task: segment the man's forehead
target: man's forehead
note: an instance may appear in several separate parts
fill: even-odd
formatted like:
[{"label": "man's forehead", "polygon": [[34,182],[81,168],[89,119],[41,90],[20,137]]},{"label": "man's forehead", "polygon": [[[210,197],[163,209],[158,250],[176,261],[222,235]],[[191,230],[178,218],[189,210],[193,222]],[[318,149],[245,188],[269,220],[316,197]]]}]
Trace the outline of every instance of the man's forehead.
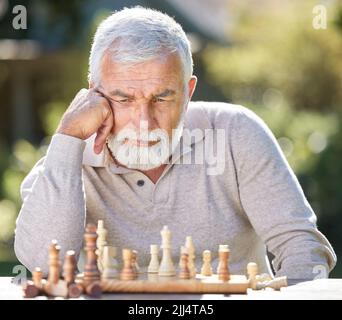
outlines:
[{"label": "man's forehead", "polygon": [[178,55],[170,54],[166,56],[163,56],[145,61],[133,63],[127,63],[114,60],[109,54],[105,54],[102,63],[101,73],[105,78],[109,78],[112,80],[123,81],[127,80],[159,82],[162,81],[174,81],[183,77],[183,70],[181,62]]}]

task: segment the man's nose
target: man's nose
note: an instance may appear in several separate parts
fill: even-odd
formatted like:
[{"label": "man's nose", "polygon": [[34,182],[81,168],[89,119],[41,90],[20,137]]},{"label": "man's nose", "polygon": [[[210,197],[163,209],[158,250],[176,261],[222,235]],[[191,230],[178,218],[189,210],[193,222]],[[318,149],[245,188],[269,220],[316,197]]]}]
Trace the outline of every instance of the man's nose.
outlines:
[{"label": "man's nose", "polygon": [[156,128],[156,122],[153,111],[151,107],[148,103],[141,103],[135,112],[134,119],[134,123],[137,128],[141,127],[142,123],[144,128],[149,130]]}]

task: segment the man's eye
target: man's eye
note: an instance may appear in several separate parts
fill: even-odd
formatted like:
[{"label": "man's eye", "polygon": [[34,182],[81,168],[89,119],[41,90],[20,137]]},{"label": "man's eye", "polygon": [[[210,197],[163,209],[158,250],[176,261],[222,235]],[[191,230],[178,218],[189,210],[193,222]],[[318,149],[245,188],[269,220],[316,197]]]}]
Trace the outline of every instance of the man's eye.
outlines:
[{"label": "man's eye", "polygon": [[122,99],[118,100],[115,100],[116,102],[123,103],[129,102],[129,99]]},{"label": "man's eye", "polygon": [[161,98],[156,98],[155,97],[154,102],[165,102],[167,101]]}]

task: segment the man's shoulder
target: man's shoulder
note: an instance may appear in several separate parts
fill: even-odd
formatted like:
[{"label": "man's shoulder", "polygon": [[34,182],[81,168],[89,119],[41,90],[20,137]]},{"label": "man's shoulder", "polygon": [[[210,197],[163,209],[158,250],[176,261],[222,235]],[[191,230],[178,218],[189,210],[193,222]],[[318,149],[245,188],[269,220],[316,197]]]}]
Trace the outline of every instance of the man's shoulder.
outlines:
[{"label": "man's shoulder", "polygon": [[186,123],[188,127],[193,128],[199,128],[204,129],[208,128],[229,127],[232,122],[236,119],[246,119],[251,121],[255,121],[259,122],[260,118],[251,110],[241,105],[234,104],[223,102],[195,101],[191,101],[189,104],[186,117]]},{"label": "man's shoulder", "polygon": [[240,112],[244,112],[246,108],[240,105],[225,102],[205,101],[190,101],[188,111],[193,112],[205,112],[209,114],[224,113],[233,115]]}]

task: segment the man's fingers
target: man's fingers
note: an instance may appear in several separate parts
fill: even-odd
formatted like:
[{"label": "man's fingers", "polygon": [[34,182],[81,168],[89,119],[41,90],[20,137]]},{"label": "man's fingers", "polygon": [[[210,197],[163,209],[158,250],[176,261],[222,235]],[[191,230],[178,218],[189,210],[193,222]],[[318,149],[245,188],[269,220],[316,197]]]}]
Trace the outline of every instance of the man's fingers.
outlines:
[{"label": "man's fingers", "polygon": [[107,116],[105,120],[97,131],[97,134],[95,140],[94,146],[94,150],[97,154],[101,152],[108,136],[109,135],[114,124],[114,120],[113,115],[111,110],[103,112],[107,112]]}]

